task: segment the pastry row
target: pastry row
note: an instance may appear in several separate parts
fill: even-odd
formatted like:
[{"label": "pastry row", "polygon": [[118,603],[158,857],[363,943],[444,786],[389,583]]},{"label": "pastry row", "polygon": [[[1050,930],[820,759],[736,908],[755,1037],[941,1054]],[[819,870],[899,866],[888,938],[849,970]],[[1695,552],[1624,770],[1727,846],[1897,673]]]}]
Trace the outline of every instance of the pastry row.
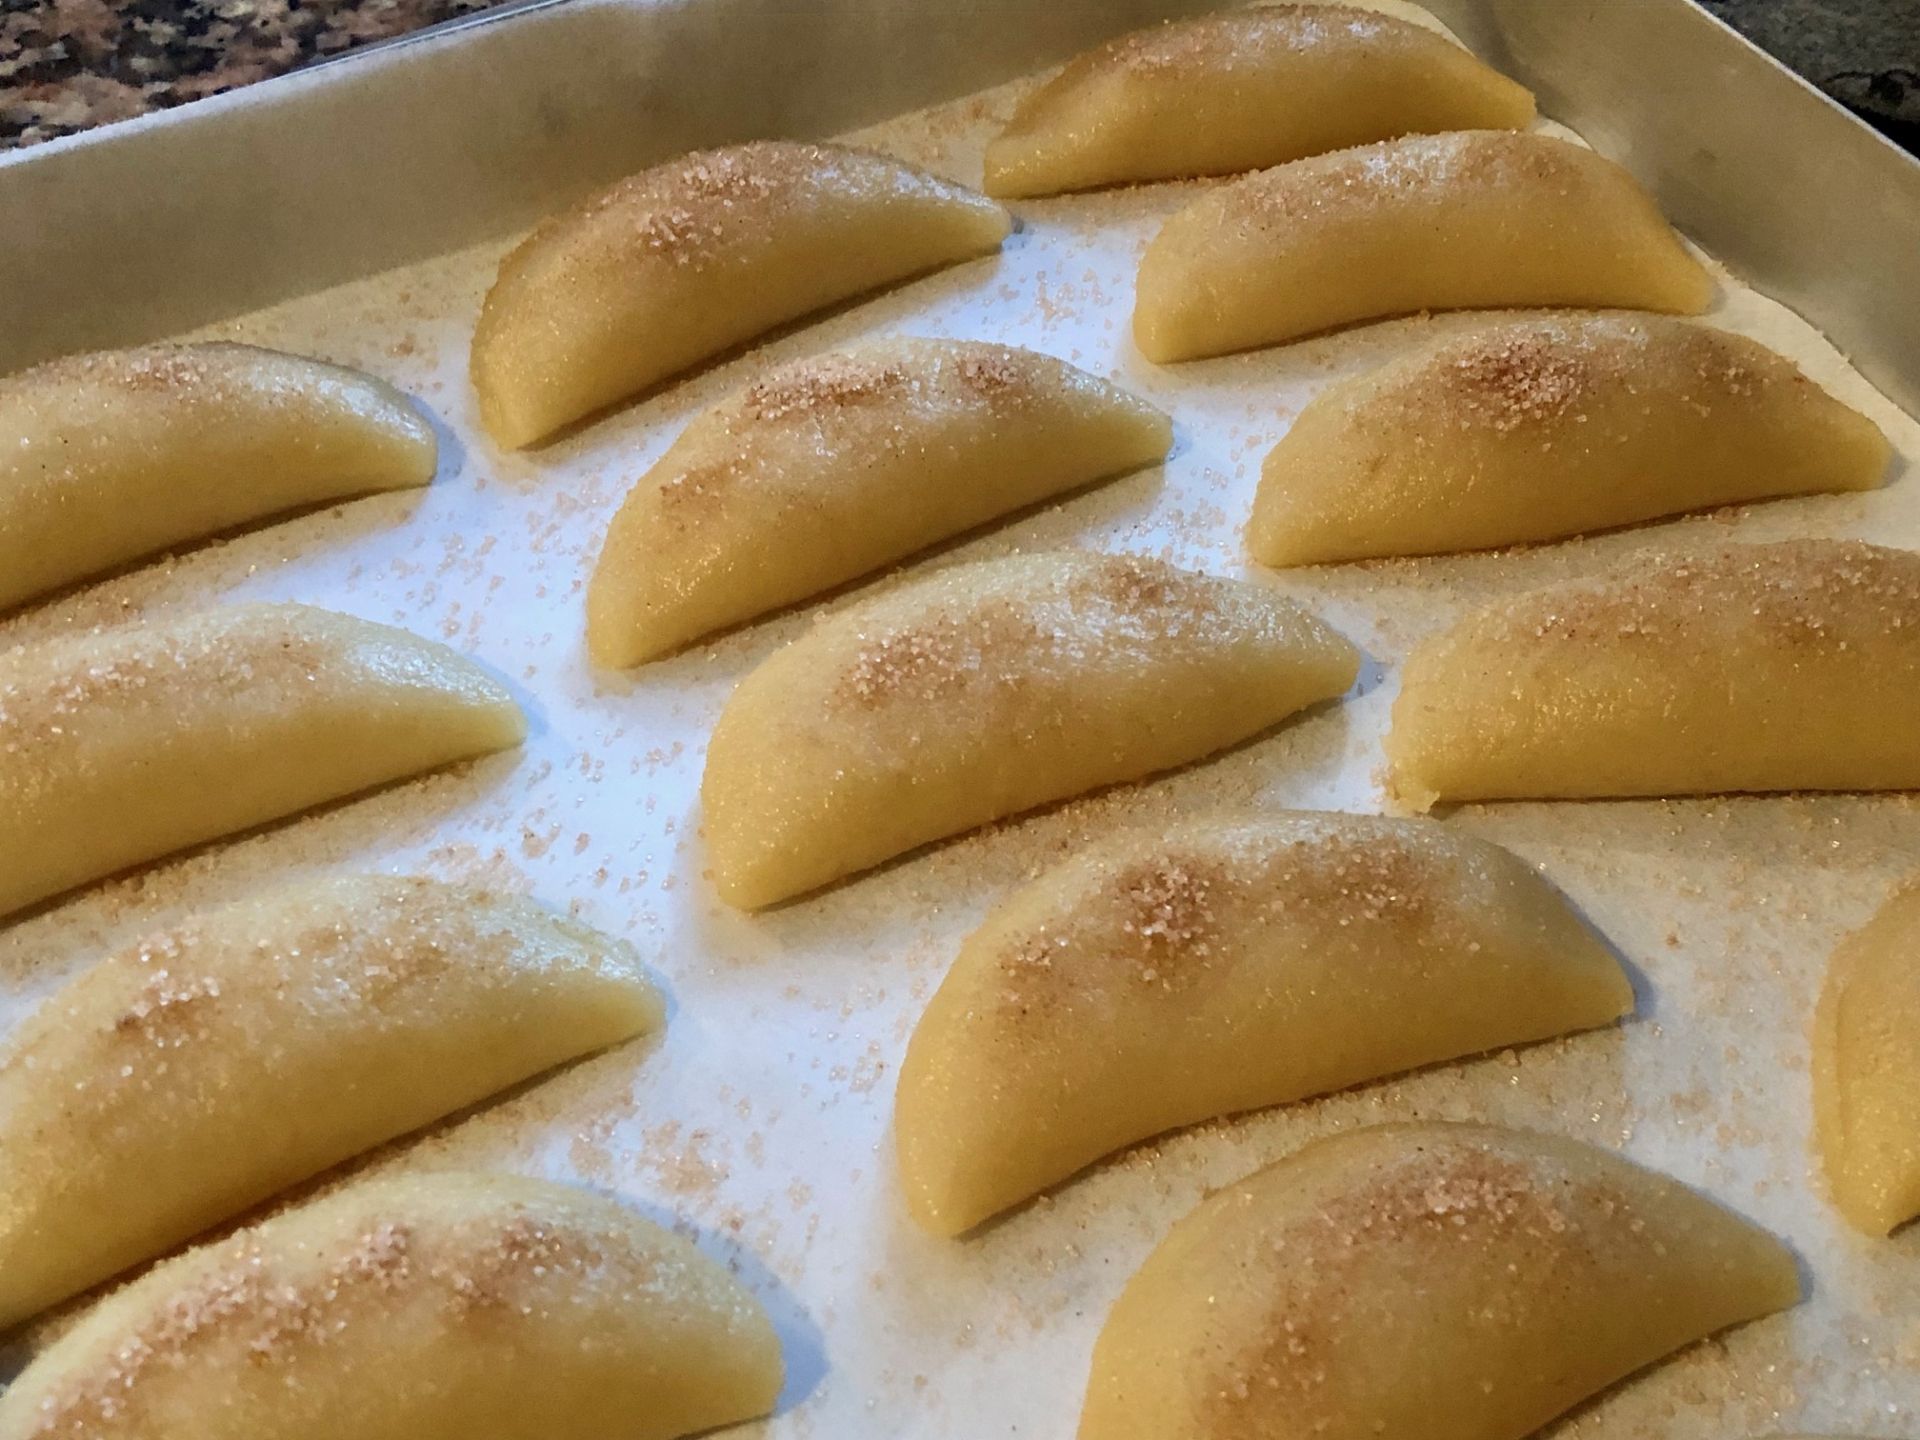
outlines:
[{"label": "pastry row", "polygon": [[[712,732],[701,790],[710,874],[722,899],[751,909],[787,900],[953,834],[1071,796],[1196,762],[1350,690],[1361,660],[1353,645],[1296,602],[1257,584],[1196,574],[1140,557],[1057,551],[951,567],[841,611],[769,657],[737,685]],[[1920,705],[1920,555],[1852,542],[1803,540],[1638,557],[1625,569],[1496,602],[1421,643],[1405,664],[1386,742],[1389,788],[1415,810],[1451,801],[1920,788],[1920,744],[1906,727],[1876,722]],[[410,633],[294,604],[225,608],[22,647],[0,660],[0,910],[12,911],[133,865],[521,739],[525,722],[508,692],[471,662]]]},{"label": "pastry row", "polygon": [[[1537,133],[1471,131],[1392,140],[1278,167],[1211,190],[1169,219],[1142,258],[1137,281],[1133,337],[1146,358],[1163,364],[1279,343],[1336,327],[1425,310],[1571,306],[1693,314],[1706,309],[1714,284],[1627,172],[1582,146]],[[509,449],[534,444],[766,331],[877,287],[998,249],[1013,222],[997,204],[878,154],[831,146],[764,141],[682,157],[628,179],[544,224],[505,259],[476,324],[470,372],[487,433]]]},{"label": "pastry row", "polygon": [[[1444,1414],[1451,1440],[1515,1440],[1615,1381],[1702,1337],[1794,1304],[1800,1290],[1791,1254],[1767,1233],[1675,1182],[1593,1147],[1557,1137],[1455,1123],[1371,1126],[1322,1141],[1218,1193],[1173,1227],[1115,1301],[1094,1349],[1079,1433],[1086,1440],[1257,1435],[1362,1440]],[[612,1200],[551,1182],[452,1172],[362,1182],[163,1264],[107,1299],[45,1350],[0,1398],[3,1440],[333,1440],[343,1435],[462,1440],[479,1434],[561,1440],[666,1440],[768,1412],[783,1384],[781,1346],[764,1310],[726,1268]]]},{"label": "pastry row", "polygon": [[[1246,536],[1256,559],[1278,566],[1473,549],[1548,540],[1722,504],[1880,484],[1890,450],[1877,428],[1752,340],[1659,316],[1571,315],[1501,323],[1424,349],[1319,394],[1267,459]],[[897,340],[778,367],[694,421],[629,495],[613,520],[586,597],[589,654],[602,664],[628,666],[828,591],[990,521],[1163,458],[1172,440],[1167,418],[1114,386],[1047,355],[981,342]],[[0,386],[0,426],[19,421],[18,467],[83,433],[89,459],[67,459],[59,477],[0,484],[12,602],[190,537],[290,507],[376,488],[426,484],[435,469],[432,435],[403,399],[368,377],[246,346],[212,345],[103,355],[41,369]]]}]

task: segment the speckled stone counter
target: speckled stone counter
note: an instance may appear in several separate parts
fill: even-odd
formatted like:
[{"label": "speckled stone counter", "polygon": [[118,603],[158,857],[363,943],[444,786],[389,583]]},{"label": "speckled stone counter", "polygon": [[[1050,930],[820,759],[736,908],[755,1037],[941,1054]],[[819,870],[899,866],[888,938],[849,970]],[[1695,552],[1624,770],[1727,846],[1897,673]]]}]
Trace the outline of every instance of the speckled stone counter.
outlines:
[{"label": "speckled stone counter", "polygon": [[0,0],[0,146],[28,144],[193,100],[302,67],[360,46],[490,7],[497,0]]},{"label": "speckled stone counter", "polygon": [[1906,147],[1920,154],[1920,0],[1702,0],[1706,7]]},{"label": "speckled stone counter", "polygon": [[[0,147],[23,145],[185,102],[313,63],[354,48],[490,7],[496,0],[99,0],[0,0]],[[1912,149],[1920,149],[1920,0],[1704,0],[1710,8]]]}]

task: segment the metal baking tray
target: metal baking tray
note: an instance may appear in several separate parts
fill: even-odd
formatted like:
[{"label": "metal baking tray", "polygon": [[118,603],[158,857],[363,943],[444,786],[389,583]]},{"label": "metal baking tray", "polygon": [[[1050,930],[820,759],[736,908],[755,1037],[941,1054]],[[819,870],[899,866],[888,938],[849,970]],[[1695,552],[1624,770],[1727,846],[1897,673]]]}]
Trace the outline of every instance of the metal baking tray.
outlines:
[{"label": "metal baking tray", "polygon": [[[478,435],[463,372],[473,317],[500,253],[536,216],[601,182],[689,147],[760,135],[848,133],[973,183],[984,138],[1035,70],[1107,34],[1197,5],[1163,1],[569,0],[494,13],[348,61],[0,159],[0,371],[72,350],[186,333],[249,339],[366,367],[418,394],[442,430],[442,470],[429,490],[338,505],[180,553],[0,620],[0,644],[222,600],[300,599],[411,627],[476,655],[516,687],[534,722],[527,746],[118,878],[0,932],[0,1024],[120,936],[301,871],[408,870],[520,888],[637,943],[675,1000],[666,1038],[600,1055],[374,1157],[371,1166],[502,1166],[571,1177],[618,1192],[735,1264],[777,1317],[792,1375],[768,1436],[966,1437],[1071,1434],[1094,1332],[1122,1281],[1199,1195],[1338,1127],[1405,1116],[1477,1117],[1580,1135],[1698,1184],[1793,1241],[1807,1264],[1803,1306],[1690,1351],[1584,1407],[1555,1432],[1613,1440],[1761,1435],[1780,1428],[1910,1436],[1920,1430],[1920,1230],[1877,1243],[1849,1233],[1825,1203],[1809,1156],[1805,1026],[1829,947],[1920,862],[1920,806],[1908,795],[1464,807],[1447,818],[1538,863],[1619,948],[1639,980],[1641,1014],[1618,1029],[1484,1058],[1192,1130],[1136,1149],[969,1240],[936,1243],[911,1229],[895,1194],[888,1135],[893,1077],[907,1034],[963,935],[1011,885],[1096,835],[1223,805],[1382,808],[1375,773],[1397,662],[1416,639],[1483,599],[1700,536],[1852,535],[1920,548],[1920,167],[1683,0],[1435,0],[1429,8],[1477,50],[1540,93],[1544,111],[1637,171],[1690,237],[1728,267],[1712,321],[1764,338],[1885,427],[1902,456],[1885,490],[1751,507],[1529,551],[1253,575],[1310,602],[1373,658],[1355,696],[1200,766],[991,828],[767,915],[728,912],[704,886],[696,793],[705,734],[735,681],[808,621],[792,612],[634,673],[593,672],[581,652],[582,588],[612,508],[689,417],[768,363],[886,333],[974,335],[1032,345],[1117,377],[1176,416],[1171,462],[966,540],[907,570],[1053,544],[1150,551],[1201,569],[1249,574],[1237,537],[1262,454],[1317,386],[1475,317],[1408,319],[1255,354],[1159,370],[1132,353],[1124,324],[1139,247],[1191,189],[1175,185],[1024,204],[1007,250],[791,329],[532,455],[499,455]],[[901,570],[825,603],[836,607],[899,581]]]}]

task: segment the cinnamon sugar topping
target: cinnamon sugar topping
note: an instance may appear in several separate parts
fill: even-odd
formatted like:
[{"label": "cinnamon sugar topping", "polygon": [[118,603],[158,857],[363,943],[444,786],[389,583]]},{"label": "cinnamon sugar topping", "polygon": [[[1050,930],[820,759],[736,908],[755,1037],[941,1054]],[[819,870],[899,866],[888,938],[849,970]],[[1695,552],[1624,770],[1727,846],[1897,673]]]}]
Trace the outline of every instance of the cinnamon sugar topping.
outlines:
[{"label": "cinnamon sugar topping", "polygon": [[899,362],[875,360],[855,355],[825,355],[785,367],[753,383],[743,395],[743,408],[749,417],[766,422],[867,402],[891,395],[908,381],[908,373]]},{"label": "cinnamon sugar topping", "polygon": [[1086,65],[1113,64],[1139,75],[1181,72],[1198,67],[1229,64],[1241,57],[1257,58],[1270,48],[1304,49],[1324,44],[1336,36],[1371,40],[1383,34],[1418,28],[1389,16],[1347,5],[1276,3],[1182,20],[1173,20],[1119,37],[1089,55]]},{"label": "cinnamon sugar topping", "polygon": [[[1211,904],[1216,877],[1197,861],[1170,857],[1133,866],[1118,876],[1113,887],[1122,907],[1121,928],[1124,934],[1137,938],[1146,948],[1150,959],[1168,959],[1180,955],[1207,956],[1214,922]],[[1139,978],[1147,982],[1170,981],[1158,963],[1147,963],[1139,970]]]},{"label": "cinnamon sugar topping", "polygon": [[1920,555],[1856,542],[1800,540],[1640,558],[1628,569],[1599,581],[1524,595],[1469,626],[1491,623],[1528,632],[1537,640],[1610,642],[1614,637],[1651,640],[1663,636],[1684,638],[1694,646],[1713,645],[1708,628],[1717,623],[1737,626],[1743,635],[1846,648],[1879,640],[1889,633],[1920,626]]},{"label": "cinnamon sugar topping", "polygon": [[1045,640],[1045,631],[1022,608],[1007,600],[990,598],[957,615],[940,615],[863,644],[842,680],[839,694],[855,704],[871,707],[908,697],[921,701],[937,700],[974,684],[1004,681],[1017,671],[1016,659]]},{"label": "cinnamon sugar topping", "polygon": [[[143,1419],[145,1382],[237,1356],[256,1369],[293,1373],[319,1350],[382,1316],[403,1315],[414,1325],[458,1327],[489,1311],[535,1315],[556,1289],[606,1274],[630,1292],[668,1283],[657,1256],[592,1223],[554,1223],[519,1202],[442,1215],[427,1209],[431,1221],[385,1218],[382,1209],[410,1207],[389,1190],[386,1205],[355,1201],[366,1217],[346,1233],[306,1238],[299,1245],[275,1245],[269,1236],[293,1217],[277,1219],[177,1264],[198,1266],[198,1275],[152,1306],[117,1345],[45,1398],[26,1440],[80,1439],[110,1419]],[[167,1406],[167,1389],[155,1390],[158,1405]],[[347,1195],[320,1204],[341,1206]]]},{"label": "cinnamon sugar topping", "polygon": [[1592,389],[1593,373],[1584,356],[1538,331],[1503,334],[1464,349],[1451,361],[1453,392],[1462,403],[1461,425],[1468,423],[1466,411],[1478,415],[1497,431],[1510,431],[1526,424],[1562,418]]},{"label": "cinnamon sugar topping", "polygon": [[41,385],[62,386],[83,382],[134,392],[149,391],[202,390],[222,382],[221,370],[208,362],[225,346],[158,344],[131,350],[87,353],[48,361],[0,383],[0,392],[23,392]]},{"label": "cinnamon sugar topping", "polygon": [[1438,199],[1462,188],[1488,190],[1518,183],[1565,182],[1580,166],[1595,162],[1591,154],[1572,144],[1539,135],[1499,131],[1465,131],[1407,137],[1335,152],[1260,172],[1215,190],[1211,201],[1226,220],[1258,231],[1337,211],[1368,212],[1392,197]]}]

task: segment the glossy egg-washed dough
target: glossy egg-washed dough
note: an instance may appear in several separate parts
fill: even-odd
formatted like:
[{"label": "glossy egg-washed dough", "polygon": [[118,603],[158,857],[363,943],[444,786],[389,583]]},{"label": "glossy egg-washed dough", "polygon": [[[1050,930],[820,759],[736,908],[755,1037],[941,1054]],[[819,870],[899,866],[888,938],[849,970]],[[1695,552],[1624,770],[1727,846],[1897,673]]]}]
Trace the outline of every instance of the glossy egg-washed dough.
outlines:
[{"label": "glossy egg-washed dough", "polygon": [[1285,812],[1263,817],[1220,816],[1108,841],[1046,873],[999,905],[967,941],[914,1031],[899,1077],[895,1125],[901,1182],[913,1217],[935,1233],[957,1234],[1130,1142],[1211,1117],[1302,1098],[1418,1066],[1606,1024],[1633,1008],[1632,988],[1617,962],[1548,884],[1508,851],[1429,821]]},{"label": "glossy egg-washed dough", "polygon": [[817,594],[1011,511],[1164,458],[1171,442],[1171,422],[1153,407],[1059,359],[1014,347],[970,341],[893,339],[850,353],[810,357],[776,369],[696,419],[640,481],[616,514],[588,590],[588,643],[596,662],[620,667],[653,658],[708,633]]},{"label": "glossy egg-washed dough", "polygon": [[224,607],[50,641],[0,655],[0,914],[147,860],[457,760],[519,744],[526,722],[506,689],[472,661],[406,631],[298,604]]},{"label": "glossy egg-washed dough", "polygon": [[352,877],[305,881],[149,934],[67,983],[0,1047],[0,1329],[180,1242],[307,1176],[571,1058],[660,1025],[663,1005],[627,947],[518,899],[411,878]]},{"label": "glossy egg-washed dough", "polygon": [[1632,177],[1619,166],[1583,146],[1535,133],[1470,131],[1393,140],[1282,165],[1210,190],[1169,219],[1147,249],[1139,270],[1133,326],[1137,346],[1149,360],[1165,363],[1280,343],[1334,327],[1422,310],[1530,306],[1613,307],[1692,314],[1707,308],[1714,284]]},{"label": "glossy egg-washed dough", "polygon": [[1635,556],[1596,579],[1567,583],[1494,604],[1419,645],[1406,662],[1385,745],[1393,790],[1405,804],[1521,798],[1595,798],[1793,790],[1920,789],[1920,730],[1903,720],[1920,706],[1920,555],[1851,541],[1796,540]]},{"label": "glossy egg-washed dough", "polygon": [[956,567],[850,608],[825,621],[768,659],[738,686],[712,732],[702,786],[706,841],[714,881],[724,901],[747,908],[776,903],[938,839],[1055,800],[1187,763],[1262,731],[1306,706],[1344,693],[1358,672],[1355,648],[1292,601],[1253,584],[1194,574],[1142,557],[1054,551]]},{"label": "glossy egg-washed dough", "polygon": [[427,484],[435,473],[436,441],[429,423],[398,390],[357,371],[252,346],[212,342],[89,354],[52,362],[0,380],[0,608],[166,549],[265,517],[335,499]]},{"label": "glossy egg-washed dough", "polygon": [[1803,375],[1792,363],[1752,340],[1683,320],[1644,314],[1565,314],[1499,324],[1427,347],[1323,391],[1310,400],[1265,462],[1246,537],[1256,559],[1277,566],[1469,550],[1549,540],[1701,508],[1807,492],[1869,489],[1881,483],[1893,452],[1878,427]]},{"label": "glossy egg-washed dough", "polygon": [[1097,1341],[1080,1440],[1377,1440],[1381,1435],[1443,1440],[1520,1440],[1585,1398],[1692,1341],[1795,1304],[1800,1290],[1792,1253],[1765,1232],[1674,1181],[1572,1139],[1472,1125],[1422,1123],[1375,1126],[1323,1140],[1213,1195],[1172,1229],[1121,1293]]},{"label": "glossy egg-washed dough", "polygon": [[1812,1081],[1817,1138],[1831,1195],[1850,1223],[1881,1236],[1920,1215],[1920,881],[1910,881],[1859,931],[1842,941],[1832,958],[1813,1021]]},{"label": "glossy egg-washed dough", "polygon": [[761,1306],[727,1270],[682,1239],[602,1196],[549,1182],[454,1172],[363,1183],[163,1264],[107,1299],[46,1350],[0,1398],[0,1440],[590,1440],[670,1440],[771,1410],[783,1379],[779,1345]]},{"label": "glossy egg-washed dough", "polygon": [[1022,101],[1008,125],[987,147],[984,188],[1001,197],[1043,195],[1107,185],[1251,170],[1410,133],[1527,127],[1536,114],[1532,94],[1438,32],[1407,20],[1345,5],[1275,4],[1179,20],[1120,36],[1069,61],[1059,74]]},{"label": "glossy egg-washed dough", "polygon": [[498,444],[516,449],[774,327],[841,300],[996,249],[1012,225],[1002,207],[962,187],[876,153],[830,145],[763,141],[683,156],[623,180],[543,224],[505,258],[482,307],[472,347],[471,372],[484,427]]}]

